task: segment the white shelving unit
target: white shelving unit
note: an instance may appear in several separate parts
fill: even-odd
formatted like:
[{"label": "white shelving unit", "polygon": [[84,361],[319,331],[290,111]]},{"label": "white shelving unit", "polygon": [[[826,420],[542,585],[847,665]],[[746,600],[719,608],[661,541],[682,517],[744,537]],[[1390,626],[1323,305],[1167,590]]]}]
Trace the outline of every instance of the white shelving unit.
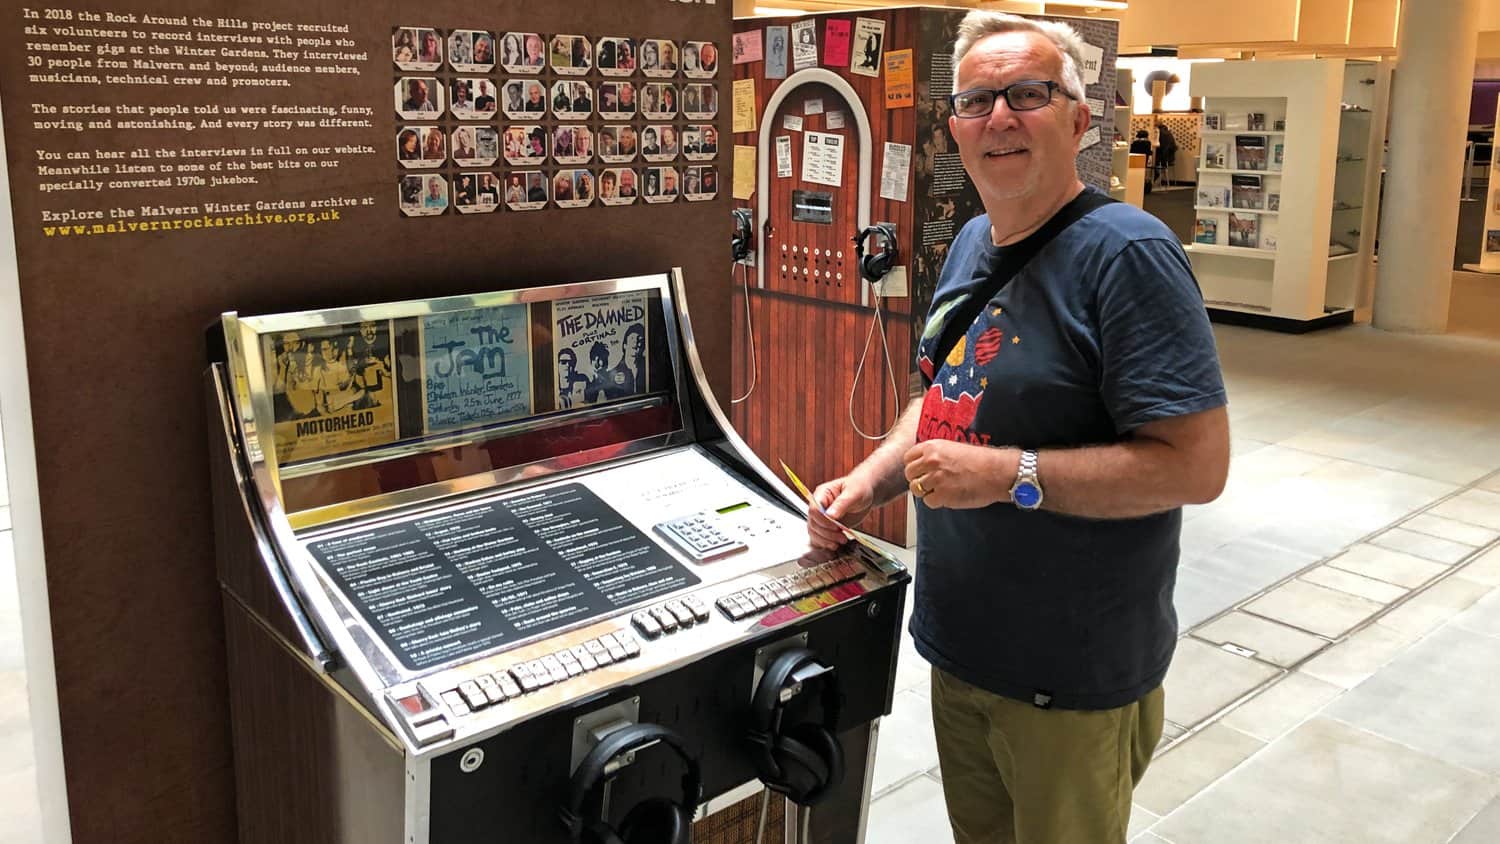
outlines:
[{"label": "white shelving unit", "polygon": [[[1388,89],[1388,70],[1376,63],[1326,59],[1198,64],[1189,83],[1192,96],[1205,98],[1204,112],[1221,115],[1221,128],[1204,131],[1199,164],[1194,241],[1187,249],[1212,314],[1221,319],[1296,332],[1351,321],[1371,259],[1375,227],[1369,187],[1370,162],[1381,155],[1369,129],[1384,117],[1374,107]],[[1360,111],[1344,112],[1341,103],[1354,104]],[[1331,256],[1332,244],[1347,252]]]}]

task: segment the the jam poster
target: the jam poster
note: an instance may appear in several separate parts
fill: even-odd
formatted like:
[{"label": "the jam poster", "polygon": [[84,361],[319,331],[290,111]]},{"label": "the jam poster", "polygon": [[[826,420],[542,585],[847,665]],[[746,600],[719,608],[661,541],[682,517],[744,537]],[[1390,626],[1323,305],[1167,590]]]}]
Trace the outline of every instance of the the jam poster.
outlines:
[{"label": "the jam poster", "polygon": [[427,432],[486,425],[530,414],[533,406],[531,384],[531,348],[527,305],[519,304],[435,314],[421,319],[423,371],[424,420]]},{"label": "the jam poster", "polygon": [[637,396],[647,392],[647,340],[646,295],[643,291],[557,301],[554,305],[554,346],[557,356],[558,409],[564,409]]},{"label": "the jam poster", "polygon": [[273,394],[276,456],[280,464],[352,452],[392,442],[396,437],[396,397],[393,382],[390,324],[382,321],[270,333],[262,336],[267,381]]}]

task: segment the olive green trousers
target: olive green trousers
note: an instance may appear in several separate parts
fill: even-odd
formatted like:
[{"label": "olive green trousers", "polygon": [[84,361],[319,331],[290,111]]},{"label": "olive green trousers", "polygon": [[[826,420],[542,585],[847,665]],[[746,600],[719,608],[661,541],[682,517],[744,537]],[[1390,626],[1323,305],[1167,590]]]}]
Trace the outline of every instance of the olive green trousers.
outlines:
[{"label": "olive green trousers", "polygon": [[1133,703],[1116,709],[1092,711],[1045,709],[976,688],[934,667],[931,679],[932,710],[946,806],[957,844],[1125,844],[1134,787],[1141,780],[1162,733],[1165,696],[1160,686]]}]

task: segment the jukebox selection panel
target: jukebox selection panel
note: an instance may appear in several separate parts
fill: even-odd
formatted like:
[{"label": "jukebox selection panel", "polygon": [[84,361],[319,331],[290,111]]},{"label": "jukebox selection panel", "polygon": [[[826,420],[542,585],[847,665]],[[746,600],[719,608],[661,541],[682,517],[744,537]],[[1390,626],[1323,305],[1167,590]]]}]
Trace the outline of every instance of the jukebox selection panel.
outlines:
[{"label": "jukebox selection panel", "polygon": [[800,557],[808,550],[801,518],[773,505],[696,449],[689,448],[569,480],[418,513],[310,539],[306,547],[350,607],[407,673],[419,673],[643,606],[637,626],[647,636],[681,617],[683,609],[663,598]]}]

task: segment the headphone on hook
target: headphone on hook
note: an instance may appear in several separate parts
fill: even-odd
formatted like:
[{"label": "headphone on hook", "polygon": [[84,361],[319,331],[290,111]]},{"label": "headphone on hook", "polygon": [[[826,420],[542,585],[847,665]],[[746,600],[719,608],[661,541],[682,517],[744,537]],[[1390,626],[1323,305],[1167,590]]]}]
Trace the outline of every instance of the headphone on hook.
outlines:
[{"label": "headphone on hook", "polygon": [[758,776],[767,787],[783,794],[800,805],[811,806],[823,800],[845,777],[845,763],[843,749],[835,733],[840,707],[840,693],[835,670],[829,668],[821,676],[822,722],[800,722],[788,727],[782,723],[785,705],[782,694],[798,671],[819,664],[815,654],[807,648],[795,647],[778,654],[766,669],[753,695],[751,712],[752,726],[747,735]]},{"label": "headphone on hook", "polygon": [[[628,726],[608,734],[588,752],[571,778],[568,803],[560,809],[559,815],[571,838],[584,844],[690,844],[692,817],[702,796],[702,779],[698,760],[687,748],[685,741],[678,733],[662,725],[643,723]],[[583,803],[600,783],[608,780],[606,769],[609,763],[618,757],[657,742],[671,748],[681,760],[685,769],[680,802],[664,797],[648,798],[630,809],[617,830],[609,824],[602,811],[588,816],[583,814]]]},{"label": "headphone on hook", "polygon": [[754,235],[750,208],[732,208],[734,224],[734,233],[731,240],[732,260],[737,263],[743,261],[747,258],[754,247]]},{"label": "headphone on hook", "polygon": [[[896,266],[899,256],[899,250],[894,227],[887,223],[876,223],[861,230],[854,238],[855,252],[862,277],[872,282],[878,282]],[[866,239],[876,235],[884,240],[883,251],[867,255],[864,246]]]}]

